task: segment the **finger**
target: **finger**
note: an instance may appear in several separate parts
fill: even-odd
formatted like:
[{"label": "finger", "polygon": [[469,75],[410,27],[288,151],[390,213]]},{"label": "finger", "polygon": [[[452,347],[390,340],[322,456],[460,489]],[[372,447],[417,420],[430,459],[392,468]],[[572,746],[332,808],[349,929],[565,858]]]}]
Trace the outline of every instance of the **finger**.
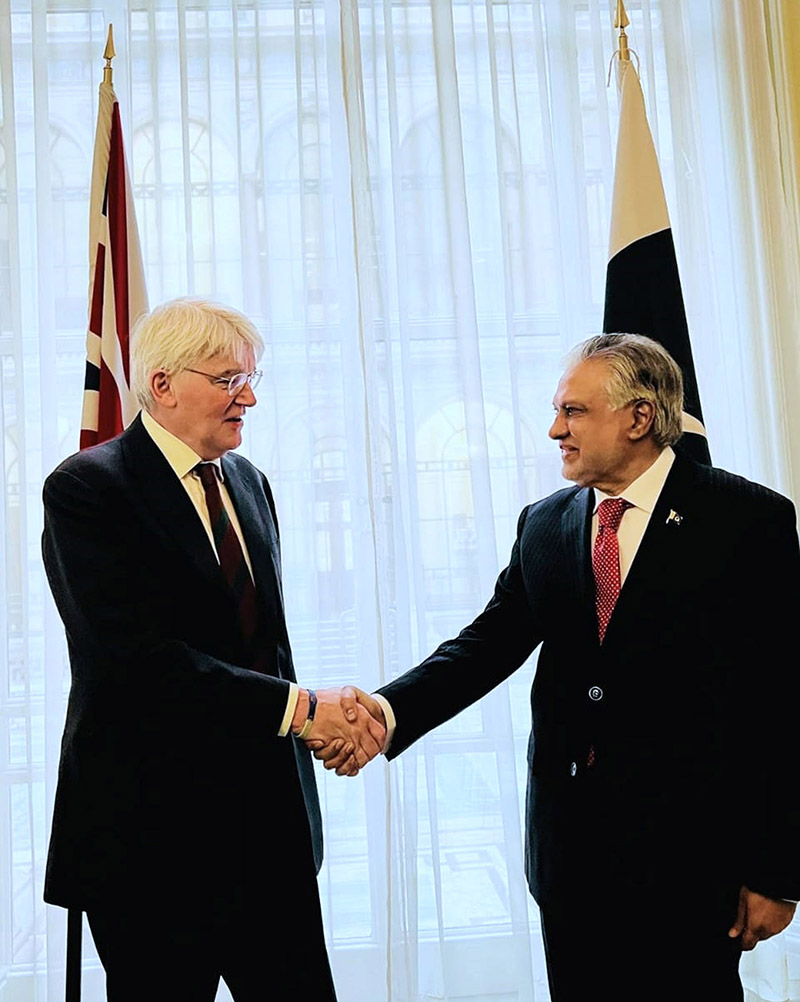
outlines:
[{"label": "finger", "polygon": [[754,949],[759,940],[758,936],[752,931],[748,929],[745,929],[742,935],[741,942],[741,949],[746,952]]},{"label": "finger", "polygon": [[324,768],[329,771],[334,770],[338,772],[341,767],[352,758],[349,756],[338,756],[335,758],[324,762]]},{"label": "finger", "polygon": [[[344,762],[348,760],[352,755],[354,750],[354,743],[348,742],[341,746],[339,750],[334,755],[329,755],[326,759],[322,759],[325,769],[336,769]],[[320,758],[319,753],[315,753],[315,757]]]},{"label": "finger", "polygon": [[342,776],[354,777],[358,775],[359,769],[354,760],[352,759],[345,763],[336,770],[336,774]]},{"label": "finger", "polygon": [[386,733],[385,727],[374,718],[370,714],[362,705],[360,705],[356,728],[359,734],[359,739],[363,742],[369,739],[377,744],[381,751],[385,743]]},{"label": "finger", "polygon": [[379,702],[371,696],[363,692],[359,692],[359,701],[367,710],[372,718],[381,726],[385,728],[385,716],[384,711]]},{"label": "finger", "polygon": [[340,698],[340,704],[343,713],[348,722],[353,723],[356,721],[358,713],[357,706],[357,693],[353,686],[347,685],[342,688]]},{"label": "finger", "polygon": [[326,743],[318,740],[313,743],[318,746],[313,749],[314,757],[324,762],[329,760],[340,753],[347,744],[343,739],[338,738]]},{"label": "finger", "polygon": [[383,745],[374,740],[374,738],[368,733],[361,736],[360,743],[360,747],[366,757],[365,765],[381,753]]},{"label": "finger", "polygon": [[378,746],[378,750],[382,752],[386,739],[386,728],[371,716],[368,718],[367,729],[371,737]]},{"label": "finger", "polygon": [[745,927],[747,910],[746,903],[746,896],[742,890],[739,896],[737,915],[735,922],[728,932],[729,937],[734,938],[741,936]]}]

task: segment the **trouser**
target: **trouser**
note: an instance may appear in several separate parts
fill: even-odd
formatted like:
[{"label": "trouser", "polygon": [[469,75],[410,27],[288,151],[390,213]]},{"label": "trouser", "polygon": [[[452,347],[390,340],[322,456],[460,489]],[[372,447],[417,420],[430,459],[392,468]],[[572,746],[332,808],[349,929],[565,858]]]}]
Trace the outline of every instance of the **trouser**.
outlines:
[{"label": "trouser", "polygon": [[618,1002],[743,1002],[743,991],[738,972],[741,949],[739,940],[728,937],[727,932],[736,917],[736,899],[733,895],[729,906],[702,902],[703,888],[679,886],[665,887],[661,895],[649,894],[644,900],[632,894],[626,901],[609,894],[604,898],[585,898],[551,904],[541,909],[547,968],[552,1002],[586,1002],[600,998]]},{"label": "trouser", "polygon": [[288,1002],[303,998],[319,1002],[337,1002],[324,940],[318,894],[306,895],[300,907],[292,904],[291,882],[277,882],[273,899],[227,912],[223,918],[211,914],[207,921],[197,921],[196,914],[188,924],[180,914],[159,911],[157,904],[149,908],[122,906],[89,909],[87,916],[98,953],[106,972],[107,1002],[214,1002],[220,978],[224,980],[236,1002]]}]

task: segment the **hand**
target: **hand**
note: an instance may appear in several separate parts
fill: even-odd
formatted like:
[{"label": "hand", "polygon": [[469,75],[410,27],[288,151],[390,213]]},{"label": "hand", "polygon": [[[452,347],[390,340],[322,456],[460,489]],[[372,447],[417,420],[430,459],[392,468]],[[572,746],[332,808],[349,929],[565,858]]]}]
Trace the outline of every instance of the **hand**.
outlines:
[{"label": "hand", "polygon": [[360,769],[381,752],[385,744],[386,732],[383,721],[375,718],[363,705],[359,705],[356,691],[351,687],[317,691],[317,709],[306,743],[324,762],[326,768],[335,768],[339,775],[356,775]]},{"label": "hand", "polygon": [[[313,733],[305,743],[313,751],[316,758],[322,761],[326,769],[335,769],[338,775],[355,776],[361,768],[376,755],[371,755],[362,766],[354,755],[352,747],[348,747],[346,742],[336,740],[328,743],[314,739]],[[341,706],[347,720],[355,720],[358,715],[366,712],[373,728],[379,728],[383,736],[376,754],[383,750],[386,734],[386,724],[383,711],[377,700],[355,686],[344,686],[341,691]]]},{"label": "hand", "polygon": [[737,919],[727,934],[733,939],[741,935],[741,944],[744,951],[752,950],[758,941],[767,939],[785,929],[792,920],[796,907],[794,903],[769,898],[750,890],[745,885],[740,888]]}]

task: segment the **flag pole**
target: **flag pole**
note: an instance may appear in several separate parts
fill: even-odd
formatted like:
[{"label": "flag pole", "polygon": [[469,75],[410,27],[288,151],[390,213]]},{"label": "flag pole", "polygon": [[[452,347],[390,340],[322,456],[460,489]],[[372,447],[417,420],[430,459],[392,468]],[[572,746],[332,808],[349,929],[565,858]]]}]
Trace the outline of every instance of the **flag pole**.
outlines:
[{"label": "flag pole", "polygon": [[113,85],[113,71],[111,65],[111,61],[116,55],[114,44],[113,31],[113,24],[109,22],[106,44],[103,55],[105,61],[105,65],[103,71],[103,84]]},{"label": "flag pole", "polygon": [[617,53],[621,61],[630,61],[630,52],[628,46],[628,41],[625,29],[630,23],[623,1],[624,0],[617,0],[616,12],[614,24],[615,28],[619,29],[619,48]]}]

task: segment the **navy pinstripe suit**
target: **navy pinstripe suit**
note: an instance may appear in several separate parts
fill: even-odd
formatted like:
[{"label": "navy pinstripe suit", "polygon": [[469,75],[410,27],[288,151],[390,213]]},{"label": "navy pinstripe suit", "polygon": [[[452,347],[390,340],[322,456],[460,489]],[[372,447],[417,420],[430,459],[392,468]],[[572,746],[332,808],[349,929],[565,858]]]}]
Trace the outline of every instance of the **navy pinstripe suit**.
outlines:
[{"label": "navy pinstripe suit", "polygon": [[[800,819],[792,749],[798,705],[798,673],[793,649],[794,619],[800,606],[800,559],[793,504],[766,488],[677,456],[622,590],[602,646],[598,643],[590,549],[592,490],[571,486],[523,510],[509,564],[499,577],[493,597],[474,622],[413,669],[379,690],[390,702],[398,720],[389,755],[390,759],[504,680],[541,644],[531,697],[532,727],[528,753],[526,868],[530,891],[546,913],[602,904],[596,925],[613,902],[641,903],[650,922],[676,887],[691,888],[705,902],[697,921],[725,930],[732,923],[741,884],[770,897],[800,898]],[[588,747],[596,748],[596,764],[587,768]],[[597,937],[628,935],[596,929]]]}]

